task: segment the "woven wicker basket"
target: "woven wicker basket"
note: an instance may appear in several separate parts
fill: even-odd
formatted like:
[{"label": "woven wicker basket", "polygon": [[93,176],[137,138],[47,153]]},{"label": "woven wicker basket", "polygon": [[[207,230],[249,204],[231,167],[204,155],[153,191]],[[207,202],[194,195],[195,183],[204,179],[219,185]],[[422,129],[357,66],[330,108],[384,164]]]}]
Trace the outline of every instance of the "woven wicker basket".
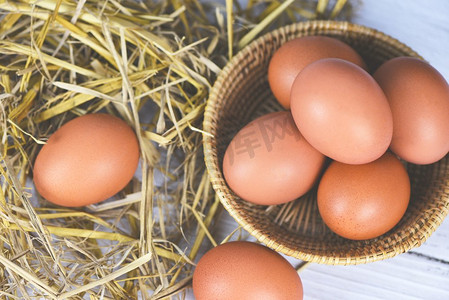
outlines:
[{"label": "woven wicker basket", "polygon": [[378,31],[365,27],[344,22],[330,21],[313,21],[295,24],[276,30],[261,37],[239,52],[222,71],[213,87],[205,112],[204,129],[208,134],[204,135],[205,160],[212,184],[222,203],[231,216],[246,230],[261,242],[281,253],[307,261],[328,264],[358,264],[372,262],[392,257],[419,246],[431,235],[442,222],[449,210],[449,165],[448,156],[435,164],[423,166],[407,164],[412,186],[412,194],[409,207],[399,224],[387,233],[377,238],[364,241],[353,241],[342,238],[331,232],[322,222],[316,205],[315,190],[291,203],[269,207],[254,205],[240,199],[226,185],[222,172],[222,161],[225,149],[236,132],[250,121],[263,114],[281,109],[271,93],[267,80],[267,70],[269,61],[275,50],[288,40],[305,35],[327,35],[343,40],[357,50],[372,70],[388,59],[398,56],[421,56],[397,40]]}]

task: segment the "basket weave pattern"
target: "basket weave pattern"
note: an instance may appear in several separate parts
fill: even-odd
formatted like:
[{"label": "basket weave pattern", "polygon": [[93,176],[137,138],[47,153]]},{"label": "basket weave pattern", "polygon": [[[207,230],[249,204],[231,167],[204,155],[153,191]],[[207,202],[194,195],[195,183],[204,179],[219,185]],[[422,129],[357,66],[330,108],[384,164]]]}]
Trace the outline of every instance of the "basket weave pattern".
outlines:
[{"label": "basket weave pattern", "polygon": [[[212,184],[222,203],[231,216],[246,230],[261,242],[281,253],[307,261],[328,264],[358,264],[372,262],[392,257],[419,246],[429,237],[442,222],[449,210],[449,164],[447,156],[435,164],[423,166],[407,164],[412,186],[412,194],[409,207],[399,224],[387,233],[377,238],[364,241],[354,241],[342,238],[331,232],[322,221],[316,206],[315,189],[294,202],[273,207],[258,206],[242,200],[229,189],[224,180],[222,170],[222,160],[227,146],[238,130],[255,118],[269,112],[282,110],[270,91],[267,79],[268,64],[273,53],[285,42],[297,37],[309,35],[325,35],[340,39],[353,47],[364,59],[371,71],[375,70],[382,62],[397,56],[412,56],[421,58],[417,53],[397,40],[376,30],[346,22],[328,21],[310,21],[287,26],[260,37],[237,54],[222,71],[214,85],[207,103],[204,122],[204,142],[205,160]],[[285,221],[280,223],[277,216],[288,208],[294,213]]]}]

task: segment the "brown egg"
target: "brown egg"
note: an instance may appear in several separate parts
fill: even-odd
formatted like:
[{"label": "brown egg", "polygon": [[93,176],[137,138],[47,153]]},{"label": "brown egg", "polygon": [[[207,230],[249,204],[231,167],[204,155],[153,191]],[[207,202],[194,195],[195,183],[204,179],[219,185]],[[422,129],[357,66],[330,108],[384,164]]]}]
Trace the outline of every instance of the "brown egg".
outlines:
[{"label": "brown egg", "polygon": [[323,175],[318,187],[317,199],[320,215],[327,226],[333,231],[339,235],[349,239],[358,240],[370,239],[382,235],[391,229],[400,221],[408,206],[410,195],[410,184],[409,177],[404,167],[394,154],[387,152],[379,159],[371,163],[360,165],[352,165],[333,161]]},{"label": "brown egg", "polygon": [[275,97],[284,108],[290,108],[290,91],[294,80],[298,74],[304,67],[313,62],[323,58],[339,58],[347,60],[356,64],[366,69],[366,66],[363,60],[355,50],[345,43],[337,39],[324,36],[308,36],[297,38],[287,42],[280,47],[274,54],[270,61],[268,71],[268,79],[270,87]]},{"label": "brown egg", "polygon": [[376,82],[365,70],[354,64],[341,59],[331,58],[317,61],[304,68],[294,81],[291,93],[291,112],[299,130],[304,137],[312,146],[325,155],[340,162],[351,164],[361,164],[370,162],[378,158],[385,153],[391,142],[393,127],[392,114],[386,98],[382,90]]},{"label": "brown egg", "polygon": [[316,181],[324,164],[325,157],[310,145],[301,135],[296,127],[289,111],[271,113],[256,119],[248,124],[238,132],[229,145],[224,155],[223,168],[224,177],[228,185],[238,196],[247,201],[262,205],[280,204],[291,201],[305,194],[313,185]]},{"label": "brown egg", "polygon": [[416,58],[408,57],[399,57],[390,60],[383,64],[373,75],[385,93],[390,104],[394,123],[392,143],[390,147],[392,151],[405,160],[417,164],[428,164],[436,162],[445,156],[449,150],[449,85],[440,73],[429,64]]},{"label": "brown egg", "polygon": [[196,300],[247,300],[262,299],[285,300],[299,300],[303,299],[303,288],[301,280],[297,272],[286,259],[276,252],[262,245],[250,242],[238,241],[240,242],[231,242],[220,245],[207,252],[200,260],[197,265],[193,275],[193,290]]},{"label": "brown egg", "polygon": [[139,159],[139,145],[133,130],[122,119],[106,114],[91,114],[72,119],[51,135],[48,141],[42,148],[35,161],[34,168],[34,181],[37,191],[47,200],[58,205],[70,207],[84,206],[105,200],[123,189],[132,178],[136,170]]}]

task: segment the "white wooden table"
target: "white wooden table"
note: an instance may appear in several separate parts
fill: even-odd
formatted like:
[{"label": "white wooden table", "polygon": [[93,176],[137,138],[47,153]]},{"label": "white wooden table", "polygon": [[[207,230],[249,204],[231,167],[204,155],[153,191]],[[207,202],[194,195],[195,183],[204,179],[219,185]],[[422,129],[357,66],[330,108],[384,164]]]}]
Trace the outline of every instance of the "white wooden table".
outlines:
[{"label": "white wooden table", "polygon": [[[334,266],[311,264],[300,274],[304,287],[304,300],[317,299],[321,300],[336,299],[341,300],[396,299],[405,300],[409,299],[430,300],[449,300],[449,218],[448,218],[427,241],[424,245],[409,252],[384,261],[355,266]],[[416,51],[444,75],[449,82],[449,0],[419,0],[399,1],[377,0],[362,0],[355,6],[355,16],[352,21],[356,23],[377,29],[396,38]],[[214,234],[219,241],[235,228],[236,224],[227,214],[223,214],[220,224]],[[296,266],[300,261],[288,258]],[[187,299],[194,299],[190,290]]]}]

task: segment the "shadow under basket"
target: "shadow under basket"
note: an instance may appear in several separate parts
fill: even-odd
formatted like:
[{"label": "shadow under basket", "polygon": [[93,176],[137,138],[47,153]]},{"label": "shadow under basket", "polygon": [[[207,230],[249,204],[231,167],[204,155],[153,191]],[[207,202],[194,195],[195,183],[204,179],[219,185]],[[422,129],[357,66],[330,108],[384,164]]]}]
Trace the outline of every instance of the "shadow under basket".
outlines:
[{"label": "shadow under basket", "polygon": [[238,53],[223,69],[214,85],[207,103],[204,122],[204,144],[205,160],[212,184],[226,210],[241,226],[262,243],[279,252],[306,261],[327,264],[352,265],[372,262],[390,258],[419,246],[430,236],[443,221],[449,210],[449,162],[447,156],[435,164],[421,165],[406,164],[410,178],[412,189],[409,207],[401,220],[392,230],[377,238],[360,241],[349,240],[336,235],[327,228],[320,217],[316,203],[316,188],[294,202],[273,206],[260,206],[249,203],[236,196],[227,186],[222,174],[222,164],[224,153],[233,136],[244,126],[257,117],[270,112],[282,110],[270,90],[267,79],[267,68],[272,55],[283,43],[294,38],[310,35],[322,35],[329,36],[342,40],[353,47],[364,59],[371,72],[386,60],[399,56],[411,56],[421,58],[416,52],[397,40],[376,30],[346,22],[330,21],[309,21],[295,24],[280,28],[257,39]]}]

